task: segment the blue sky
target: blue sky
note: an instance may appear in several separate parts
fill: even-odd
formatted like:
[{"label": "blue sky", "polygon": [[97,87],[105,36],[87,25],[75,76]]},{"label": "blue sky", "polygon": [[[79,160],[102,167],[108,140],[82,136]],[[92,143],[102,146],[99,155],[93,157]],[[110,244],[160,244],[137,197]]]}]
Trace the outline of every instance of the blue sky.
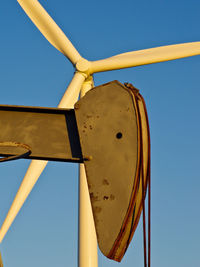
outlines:
[{"label": "blue sky", "polygon": [[[121,82],[131,82],[139,89],[146,101],[150,123],[152,154],[152,267],[178,267],[199,266],[200,215],[198,205],[200,201],[200,176],[199,172],[200,128],[199,118],[200,114],[199,100],[200,96],[200,56],[123,70],[101,73],[94,75],[96,85],[117,79]],[[90,1],[44,0],[40,1],[82,55],[89,60],[96,60],[124,52],[177,43],[199,41],[200,9],[200,2],[196,0],[164,0],[140,1],[128,0]],[[77,266],[78,172],[78,166],[70,163],[49,163],[0,246],[1,253],[6,267],[59,266]],[[28,18],[15,0],[1,2],[0,15],[0,83],[1,91],[0,104],[5,104],[56,107],[73,75],[71,63],[46,40]],[[0,223],[2,223],[29,164],[25,159],[14,162],[1,163],[0,168],[1,177],[0,198]],[[120,266],[143,266],[142,229],[140,223],[131,244]],[[99,251],[99,266],[112,267],[120,265],[107,259]]]}]

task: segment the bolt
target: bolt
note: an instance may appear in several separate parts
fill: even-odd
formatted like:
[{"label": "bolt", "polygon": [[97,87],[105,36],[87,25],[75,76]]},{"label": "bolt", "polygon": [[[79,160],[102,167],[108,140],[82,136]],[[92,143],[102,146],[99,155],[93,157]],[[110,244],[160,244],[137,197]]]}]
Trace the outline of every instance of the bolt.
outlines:
[{"label": "bolt", "polygon": [[75,108],[76,110],[80,108],[80,103],[76,103],[74,106],[74,110]]}]

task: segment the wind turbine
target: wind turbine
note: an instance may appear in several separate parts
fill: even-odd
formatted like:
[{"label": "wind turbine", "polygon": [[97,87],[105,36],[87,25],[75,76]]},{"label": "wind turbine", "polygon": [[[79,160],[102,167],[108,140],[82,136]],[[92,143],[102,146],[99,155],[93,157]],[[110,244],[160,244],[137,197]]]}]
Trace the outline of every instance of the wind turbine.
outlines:
[{"label": "wind turbine", "polygon": [[[75,74],[69,86],[58,107],[72,107],[79,95],[80,90],[82,89],[82,95],[93,87],[93,80],[92,76],[94,73],[137,66],[182,58],[200,54],[200,42],[181,44],[143,50],[126,53],[102,60],[94,61],[88,61],[81,56],[68,39],[37,1],[29,0],[18,0],[19,3],[27,14],[47,39],[50,43],[68,58],[75,68]],[[83,165],[80,168],[80,266],[89,266],[88,264],[83,265],[90,257],[90,243],[88,236],[94,241],[92,248],[95,248],[95,230],[93,224],[92,216],[87,189],[86,181],[84,177]],[[24,202],[28,196],[47,163],[48,162],[37,162],[33,161],[30,166],[13,203],[4,222],[0,231],[0,239],[2,240]],[[84,220],[87,218],[86,213],[91,217],[87,223],[88,228],[82,229]],[[93,256],[91,257],[94,261],[91,266],[97,265],[97,259]],[[84,239],[82,239],[82,234],[85,235],[86,240],[88,240],[88,250]],[[91,234],[91,227],[93,230],[93,234]],[[82,208],[83,203],[87,203]],[[83,189],[85,193],[81,193]],[[84,244],[82,249],[82,244]]]}]

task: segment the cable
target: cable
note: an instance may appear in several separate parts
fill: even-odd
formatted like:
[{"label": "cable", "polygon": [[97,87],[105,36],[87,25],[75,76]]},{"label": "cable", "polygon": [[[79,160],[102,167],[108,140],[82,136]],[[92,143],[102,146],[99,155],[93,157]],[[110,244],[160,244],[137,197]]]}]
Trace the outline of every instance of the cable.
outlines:
[{"label": "cable", "polygon": [[29,156],[31,153],[31,149],[28,145],[20,143],[14,142],[9,142],[11,141],[7,142],[0,142],[0,147],[20,147],[25,149],[27,151],[21,154],[9,156],[2,158],[0,158],[0,162],[2,162],[14,160],[21,158],[23,158]]}]

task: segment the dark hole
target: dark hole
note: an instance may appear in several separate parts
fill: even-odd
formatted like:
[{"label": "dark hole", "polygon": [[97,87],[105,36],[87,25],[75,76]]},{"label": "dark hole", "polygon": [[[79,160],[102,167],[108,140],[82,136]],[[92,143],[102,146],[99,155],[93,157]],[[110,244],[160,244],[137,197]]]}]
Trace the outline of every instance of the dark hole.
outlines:
[{"label": "dark hole", "polygon": [[117,140],[118,139],[121,139],[122,137],[122,133],[120,132],[119,131],[116,135]]}]

